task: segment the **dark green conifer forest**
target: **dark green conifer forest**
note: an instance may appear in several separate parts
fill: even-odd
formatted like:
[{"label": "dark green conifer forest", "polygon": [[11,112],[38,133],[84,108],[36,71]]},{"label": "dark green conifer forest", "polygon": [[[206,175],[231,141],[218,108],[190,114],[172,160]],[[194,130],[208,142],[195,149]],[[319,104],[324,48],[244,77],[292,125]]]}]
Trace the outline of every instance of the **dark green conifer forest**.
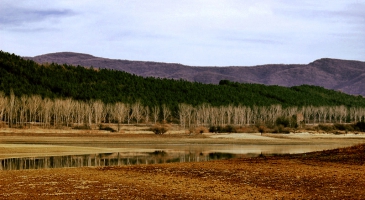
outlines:
[{"label": "dark green conifer forest", "polygon": [[358,96],[354,96],[316,86],[303,85],[289,88],[277,86],[267,86],[259,84],[236,83],[226,80],[217,85],[197,83],[180,80],[175,80],[155,78],[145,78],[119,71],[104,69],[87,68],[80,66],[61,65],[52,63],[40,65],[32,61],[26,60],[16,55],[1,51],[0,54],[0,91],[4,91],[7,96],[12,89],[15,96],[28,95],[40,95],[44,98],[65,98],[70,97],[76,100],[88,101],[89,100],[100,100],[106,103],[113,103],[117,102],[130,103],[138,101],[147,106],[152,106],[166,104],[172,109],[177,109],[178,104],[183,103],[189,104],[195,106],[205,103],[215,106],[227,105],[264,106],[275,105],[279,104],[284,107],[293,106],[329,106],[344,105],[348,107],[365,107],[365,98]]},{"label": "dark green conifer forest", "polygon": [[[228,80],[221,80],[219,85],[197,83],[180,80],[163,79],[150,77],[146,78],[119,71],[104,69],[87,68],[80,66],[61,65],[53,63],[41,65],[12,54],[0,51],[0,125],[23,127],[32,124],[38,124],[44,127],[56,127],[101,126],[105,123],[118,123],[118,132],[120,123],[143,123],[148,124],[162,122],[166,122],[178,124],[183,128],[200,127],[210,127],[213,132],[221,131],[219,127],[227,126],[232,128],[223,131],[231,132],[233,126],[239,127],[264,124],[270,127],[297,127],[305,124],[364,123],[365,117],[365,99],[360,96],[354,96],[316,86],[303,85],[289,88],[285,87],[232,82]],[[353,130],[363,130],[357,126]],[[279,128],[276,132],[284,132]],[[352,130],[347,127],[341,129]]]}]

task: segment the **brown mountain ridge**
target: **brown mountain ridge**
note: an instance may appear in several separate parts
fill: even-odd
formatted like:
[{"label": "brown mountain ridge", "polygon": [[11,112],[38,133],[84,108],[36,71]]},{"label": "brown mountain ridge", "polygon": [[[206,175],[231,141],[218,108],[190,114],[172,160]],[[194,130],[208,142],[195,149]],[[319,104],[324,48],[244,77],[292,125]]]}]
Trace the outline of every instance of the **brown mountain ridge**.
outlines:
[{"label": "brown mountain ridge", "polygon": [[67,52],[61,52],[59,53],[53,53],[32,57],[24,57],[39,63],[53,63],[86,66],[86,67],[103,68],[118,70],[145,77],[155,77],[175,79],[182,79],[197,82],[215,84],[224,79],[236,82],[247,83],[258,83],[267,85],[294,86],[306,84],[311,85],[321,86],[328,89],[331,89],[354,95],[360,95],[365,96],[365,62],[358,61],[324,58],[317,60],[305,65],[301,64],[272,64],[248,67],[241,66],[223,67],[196,67],[173,63],[167,63],[123,60],[102,58],[86,54]]}]

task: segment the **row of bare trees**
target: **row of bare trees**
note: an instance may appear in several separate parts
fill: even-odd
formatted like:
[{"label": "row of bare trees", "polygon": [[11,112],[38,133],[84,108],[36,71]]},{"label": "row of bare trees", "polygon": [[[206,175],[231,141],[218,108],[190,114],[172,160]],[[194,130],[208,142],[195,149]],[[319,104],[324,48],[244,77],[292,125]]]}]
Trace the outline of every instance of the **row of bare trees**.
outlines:
[{"label": "row of bare trees", "polygon": [[197,126],[203,126],[232,125],[243,126],[261,123],[268,124],[274,124],[277,118],[282,117],[296,117],[298,121],[302,121],[307,124],[314,123],[335,123],[356,122],[365,120],[365,108],[358,108],[342,106],[324,106],[316,107],[312,106],[296,107],[288,107],[284,108],[280,105],[262,106],[235,106],[231,105],[215,107],[208,104],[203,104],[195,107],[191,105],[182,103],[178,105],[178,112],[173,114],[167,105],[149,107],[137,102],[131,104],[127,104],[119,102],[114,104],[106,104],[99,100],[95,100],[86,102],[74,100],[70,98],[62,99],[53,99],[43,98],[37,95],[16,97],[13,93],[7,96],[0,92],[0,122],[8,124],[10,128],[11,126],[24,126],[36,123],[42,126],[47,127],[84,125],[90,126],[105,123],[116,123],[120,124],[141,123],[156,123],[162,121],[171,121],[174,115],[177,117],[181,127],[186,128]]},{"label": "row of bare trees", "polygon": [[16,97],[13,93],[9,96],[5,96],[4,93],[0,92],[0,121],[7,123],[11,127],[15,125],[18,126],[24,126],[37,123],[38,124],[45,127],[49,127],[83,125],[93,126],[103,123],[137,123],[137,124],[141,122],[148,123],[152,120],[153,124],[160,120],[160,113],[162,113],[161,119],[166,120],[170,117],[171,113],[170,109],[166,105],[162,105],[161,108],[157,106],[151,108],[144,106],[139,102],[136,102],[132,104],[119,103],[111,104],[106,104],[99,100],[95,100],[87,102],[74,100],[70,98],[62,99],[55,99],[43,98],[37,95]]},{"label": "row of bare trees", "polygon": [[261,106],[234,106],[232,105],[215,107],[208,104],[203,104],[196,107],[186,104],[179,104],[179,119],[181,127],[190,127],[191,125],[198,126],[205,126],[214,125],[218,126],[229,125],[236,125],[240,126],[256,124],[266,124],[273,125],[278,118],[281,117],[293,118],[298,122],[302,122],[307,124],[332,123],[342,123],[357,122],[365,120],[365,108],[361,107],[353,107],[349,108],[345,106],[321,106],[317,107],[313,106],[308,106],[298,107],[296,106],[283,108],[281,105]]}]

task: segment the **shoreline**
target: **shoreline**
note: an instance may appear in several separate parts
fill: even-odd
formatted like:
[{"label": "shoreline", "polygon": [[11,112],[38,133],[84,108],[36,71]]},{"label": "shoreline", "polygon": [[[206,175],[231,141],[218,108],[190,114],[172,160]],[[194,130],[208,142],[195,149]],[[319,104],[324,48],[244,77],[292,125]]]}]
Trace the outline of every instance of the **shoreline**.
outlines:
[{"label": "shoreline", "polygon": [[365,134],[349,134],[345,135],[325,134],[300,133],[284,134],[273,134],[247,133],[216,134],[206,133],[197,135],[177,134],[167,134],[163,135],[147,134],[106,133],[103,132],[87,133],[81,131],[68,133],[66,132],[59,133],[55,132],[51,133],[47,132],[5,132],[0,129],[0,158],[7,158],[17,156],[21,157],[42,155],[53,156],[77,154],[100,153],[109,153],[122,151],[126,148],[140,147],[144,150],[144,146],[162,146],[165,148],[170,145],[185,145],[195,146],[224,145],[260,145],[264,146],[277,145],[328,145],[341,144],[341,147],[352,146],[358,144],[365,143]]},{"label": "shoreline", "polygon": [[189,163],[177,163],[108,167],[93,167],[34,170],[0,171],[0,198],[5,199],[12,199],[16,198],[25,199],[63,199],[67,198],[78,199],[92,198],[97,199],[128,199],[133,198],[144,199],[239,199],[365,199],[365,191],[363,190],[365,173],[365,144],[346,148],[302,154],[269,156]]}]

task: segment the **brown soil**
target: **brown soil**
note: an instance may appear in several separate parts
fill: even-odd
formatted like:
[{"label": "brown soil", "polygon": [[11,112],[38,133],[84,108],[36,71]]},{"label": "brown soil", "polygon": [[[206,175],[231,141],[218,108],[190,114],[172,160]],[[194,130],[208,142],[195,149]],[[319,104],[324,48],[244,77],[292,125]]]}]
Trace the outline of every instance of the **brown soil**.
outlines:
[{"label": "brown soil", "polygon": [[359,145],[354,147],[296,155],[289,155],[228,160],[188,163],[179,163],[98,168],[71,168],[39,170],[9,171],[0,171],[0,199],[7,199],[365,199],[365,145]]}]

